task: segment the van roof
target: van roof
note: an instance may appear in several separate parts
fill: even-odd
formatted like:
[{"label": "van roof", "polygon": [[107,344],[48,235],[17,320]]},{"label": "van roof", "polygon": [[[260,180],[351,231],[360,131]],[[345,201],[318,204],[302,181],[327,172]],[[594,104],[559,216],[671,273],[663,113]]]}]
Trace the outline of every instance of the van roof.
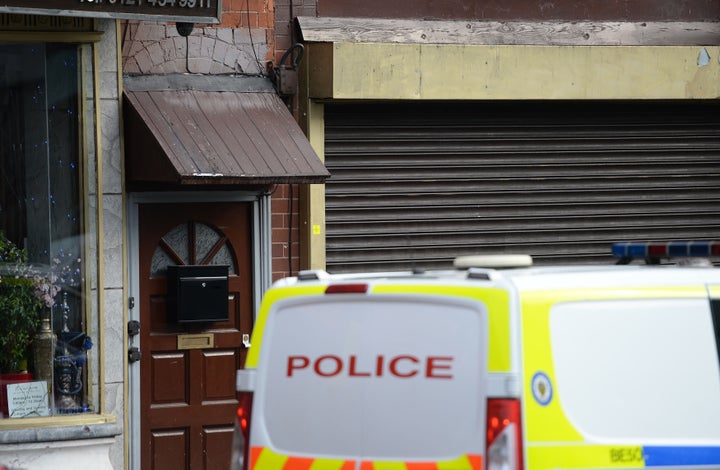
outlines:
[{"label": "van roof", "polygon": [[619,286],[694,285],[705,284],[720,284],[720,270],[704,267],[694,267],[671,265],[576,265],[570,266],[536,267],[509,269],[472,268],[461,270],[444,270],[349,273],[350,274],[329,274],[324,271],[302,271],[297,277],[287,278],[276,282],[275,286],[293,285],[308,283],[330,284],[328,283],[366,281],[370,283],[445,283],[449,282],[454,284],[486,282],[497,283],[507,282],[519,288],[535,289],[548,288]]}]

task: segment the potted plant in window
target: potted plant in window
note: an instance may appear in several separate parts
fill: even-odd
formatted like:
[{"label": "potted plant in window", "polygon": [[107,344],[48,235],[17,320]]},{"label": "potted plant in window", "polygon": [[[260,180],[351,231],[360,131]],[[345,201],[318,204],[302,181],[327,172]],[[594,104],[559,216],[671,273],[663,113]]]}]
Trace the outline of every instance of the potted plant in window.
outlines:
[{"label": "potted plant in window", "polygon": [[27,253],[5,237],[4,233],[0,230],[0,410],[7,415],[6,389],[8,384],[28,381],[32,380],[32,376],[28,371],[28,363],[30,347],[35,333],[40,323],[42,309],[44,305],[41,291],[48,286],[27,262]]}]

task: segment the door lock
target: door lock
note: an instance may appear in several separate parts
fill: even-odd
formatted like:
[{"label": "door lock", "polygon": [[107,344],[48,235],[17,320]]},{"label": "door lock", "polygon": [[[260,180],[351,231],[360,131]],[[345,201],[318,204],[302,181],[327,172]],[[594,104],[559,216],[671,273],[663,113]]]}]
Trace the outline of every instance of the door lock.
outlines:
[{"label": "door lock", "polygon": [[248,334],[243,334],[242,337],[242,342],[244,347],[249,349],[251,346],[250,339],[250,335]]}]

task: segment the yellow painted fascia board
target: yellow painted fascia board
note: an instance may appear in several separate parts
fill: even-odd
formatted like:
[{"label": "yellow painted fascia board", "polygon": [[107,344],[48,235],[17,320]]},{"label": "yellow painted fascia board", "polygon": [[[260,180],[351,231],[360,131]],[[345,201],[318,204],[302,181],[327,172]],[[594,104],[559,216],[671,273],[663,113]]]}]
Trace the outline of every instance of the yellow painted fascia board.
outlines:
[{"label": "yellow painted fascia board", "polygon": [[[309,45],[309,95],[314,99],[472,100],[499,99],[715,99],[720,97],[720,46],[633,46],[439,45],[370,43],[314,43]],[[705,50],[710,57],[706,65],[699,65],[699,58]]]},{"label": "yellow painted fascia board", "polygon": [[307,79],[308,97],[313,98],[332,98],[334,91],[334,76],[333,72],[334,60],[334,49],[337,44],[329,43],[310,43],[306,49],[306,55],[305,64],[300,64],[307,66],[307,73],[305,78]]}]

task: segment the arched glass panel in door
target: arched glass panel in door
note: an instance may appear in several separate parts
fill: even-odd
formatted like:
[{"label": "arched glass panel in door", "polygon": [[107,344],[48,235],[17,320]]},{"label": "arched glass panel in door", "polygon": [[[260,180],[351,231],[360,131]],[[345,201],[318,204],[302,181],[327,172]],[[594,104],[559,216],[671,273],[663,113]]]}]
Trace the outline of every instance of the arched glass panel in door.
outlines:
[{"label": "arched glass panel in door", "polygon": [[223,233],[205,223],[188,222],[176,226],[162,237],[153,255],[151,266],[151,277],[160,277],[165,276],[168,265],[229,265],[229,275],[236,275],[236,260],[229,241]]}]

